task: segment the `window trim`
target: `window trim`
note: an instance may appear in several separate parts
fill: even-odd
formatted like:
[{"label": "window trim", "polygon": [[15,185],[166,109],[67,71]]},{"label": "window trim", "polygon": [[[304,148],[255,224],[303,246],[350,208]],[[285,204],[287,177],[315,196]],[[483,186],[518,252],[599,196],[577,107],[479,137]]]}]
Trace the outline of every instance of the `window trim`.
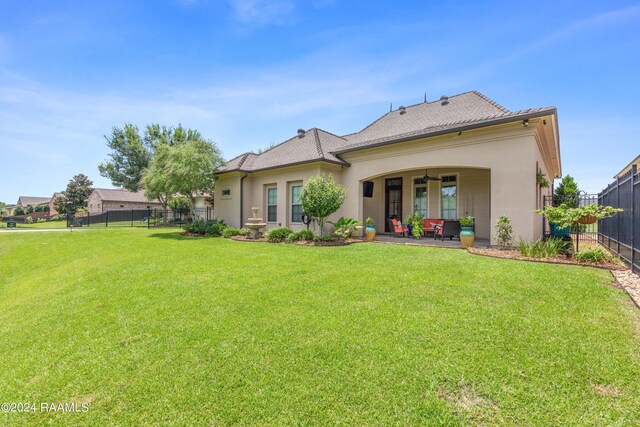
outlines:
[{"label": "window trim", "polygon": [[[266,223],[277,223],[278,213],[278,191],[277,185],[273,184],[265,185],[265,201],[266,207],[265,211],[266,213]],[[275,204],[269,204],[269,190],[276,190],[276,200]],[[269,207],[274,206],[276,207],[275,220],[269,220]]]},{"label": "window trim", "polygon": [[[460,216],[460,177],[459,172],[452,173],[442,173],[438,175],[439,179],[445,176],[456,176],[456,218],[457,220]],[[439,183],[439,216],[444,220],[442,201],[442,194],[443,182],[442,179]]]},{"label": "window trim", "polygon": [[415,179],[422,179],[424,176],[415,176],[411,178],[412,186],[412,213],[416,213],[416,203],[415,192],[417,187],[424,187],[426,191],[426,204],[424,216],[425,219],[428,218],[429,208],[429,181],[427,181],[423,184],[415,184]]},{"label": "window trim", "polygon": [[294,215],[293,210],[294,206],[300,206],[301,210],[302,208],[302,204],[300,203],[293,204],[293,189],[296,187],[300,187],[300,188],[302,192],[303,184],[302,182],[298,182],[294,183],[290,183],[289,187],[290,187],[289,195],[290,197],[289,204],[290,208],[289,213],[290,211],[290,223],[293,224],[302,224],[302,217],[300,221],[294,221],[293,218]]},{"label": "window trim", "polygon": [[[220,192],[220,196],[222,200],[230,199],[232,198],[231,187],[227,186],[228,187],[222,187]],[[226,195],[224,194],[227,190],[229,194]]]}]

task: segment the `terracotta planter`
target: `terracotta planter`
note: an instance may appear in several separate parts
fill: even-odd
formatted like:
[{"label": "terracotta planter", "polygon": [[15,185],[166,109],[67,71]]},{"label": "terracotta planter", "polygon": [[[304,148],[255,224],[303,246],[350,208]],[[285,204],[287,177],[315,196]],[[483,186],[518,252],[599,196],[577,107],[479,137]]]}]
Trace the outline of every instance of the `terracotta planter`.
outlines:
[{"label": "terracotta planter", "polygon": [[367,227],[365,228],[366,240],[370,242],[373,241],[374,241],[376,234],[376,230],[375,228]]},{"label": "terracotta planter", "polygon": [[578,223],[586,225],[595,223],[596,221],[597,223],[597,219],[595,216],[591,215],[587,215],[582,217],[578,220]]},{"label": "terracotta planter", "polygon": [[472,246],[475,239],[475,235],[473,231],[472,227],[461,227],[460,236],[460,241],[463,248],[467,248]]}]

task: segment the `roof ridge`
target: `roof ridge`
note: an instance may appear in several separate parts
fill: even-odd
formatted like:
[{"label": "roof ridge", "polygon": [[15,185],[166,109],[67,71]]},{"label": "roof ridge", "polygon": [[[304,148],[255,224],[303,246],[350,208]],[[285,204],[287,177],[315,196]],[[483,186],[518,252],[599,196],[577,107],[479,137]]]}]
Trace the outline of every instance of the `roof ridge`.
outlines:
[{"label": "roof ridge", "polygon": [[318,133],[318,129],[316,128],[312,128],[315,141],[316,145],[317,152],[320,158],[323,158],[324,156]]},{"label": "roof ridge", "polygon": [[317,130],[330,135],[336,137],[345,141],[347,141],[346,139],[341,136],[335,134],[324,129],[320,128],[314,128],[317,129]]},{"label": "roof ridge", "polygon": [[469,92],[472,92],[478,96],[492,105],[498,108],[504,112],[506,113],[510,113],[510,110],[507,109],[492,99],[479,92],[475,90],[473,90]]}]

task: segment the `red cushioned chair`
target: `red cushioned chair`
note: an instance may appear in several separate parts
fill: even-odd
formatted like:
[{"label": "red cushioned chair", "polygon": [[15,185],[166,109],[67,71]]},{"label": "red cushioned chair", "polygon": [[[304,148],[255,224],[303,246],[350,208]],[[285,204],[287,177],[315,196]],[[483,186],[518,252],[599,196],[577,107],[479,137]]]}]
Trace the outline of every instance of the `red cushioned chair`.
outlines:
[{"label": "red cushioned chair", "polygon": [[395,219],[388,219],[389,227],[389,228],[394,235],[394,236],[398,237],[399,234],[403,237],[408,234],[408,227],[404,226]]},{"label": "red cushioned chair", "polygon": [[424,219],[423,222],[423,232],[425,237],[427,237],[427,233],[434,233],[435,236],[435,231],[438,226],[442,226],[444,220],[438,219]]}]

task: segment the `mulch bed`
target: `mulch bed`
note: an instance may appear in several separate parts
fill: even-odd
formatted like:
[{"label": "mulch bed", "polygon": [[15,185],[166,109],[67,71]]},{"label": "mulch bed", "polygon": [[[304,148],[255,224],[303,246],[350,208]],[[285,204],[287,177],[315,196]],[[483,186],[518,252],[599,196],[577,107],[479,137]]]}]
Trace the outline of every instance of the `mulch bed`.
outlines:
[{"label": "mulch bed", "polygon": [[[288,243],[284,242],[280,244],[290,244],[302,246],[346,246],[355,243],[359,243],[363,241],[358,239],[347,239],[345,240],[323,241],[318,242],[314,241],[303,241]],[[249,238],[244,236],[234,236],[230,238],[235,241],[248,242],[268,242],[266,238],[254,239]]]},{"label": "mulch bed", "polygon": [[523,257],[519,251],[510,249],[505,250],[492,248],[468,248],[469,252],[477,255],[501,258],[535,262],[558,264],[576,265],[592,267],[610,270],[625,270],[626,267],[617,263],[610,262],[602,263],[579,262],[572,258],[568,258],[565,256],[559,256],[544,258]]}]

